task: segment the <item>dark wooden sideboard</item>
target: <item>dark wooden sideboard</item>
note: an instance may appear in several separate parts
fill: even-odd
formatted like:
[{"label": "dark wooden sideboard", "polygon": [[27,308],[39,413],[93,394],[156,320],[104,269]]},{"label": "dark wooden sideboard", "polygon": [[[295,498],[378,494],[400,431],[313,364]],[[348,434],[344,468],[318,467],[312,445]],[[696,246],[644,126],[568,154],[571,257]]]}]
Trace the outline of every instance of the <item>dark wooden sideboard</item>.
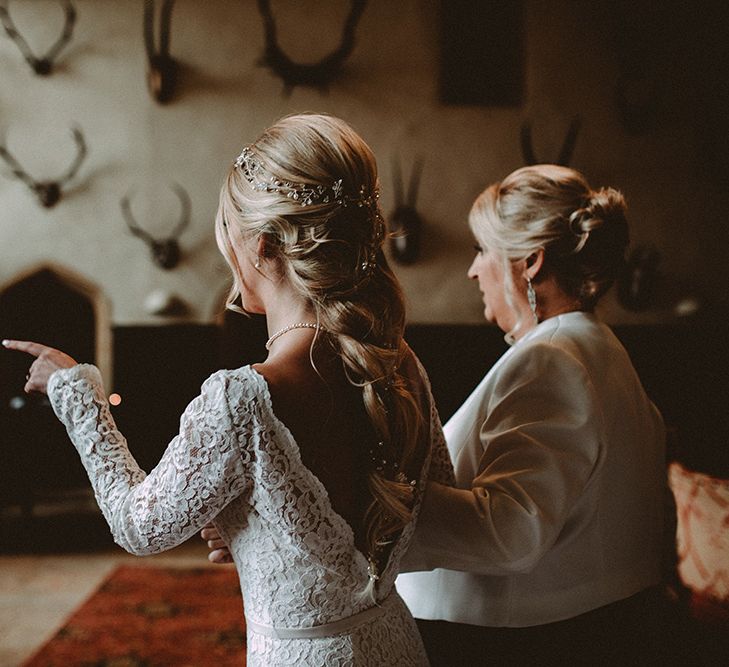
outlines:
[{"label": "dark wooden sideboard", "polygon": [[[113,329],[114,383],[109,389],[120,394],[123,402],[112,410],[141,467],[151,469],[178,428],[180,415],[208,375],[219,368],[233,368],[264,359],[266,334],[263,319],[232,315],[222,327],[214,325],[123,326]],[[726,349],[729,338],[729,325],[695,320],[672,324],[615,327],[616,333],[626,347],[650,396],[661,409],[670,431],[670,458],[682,461],[687,467],[729,479],[729,430],[726,410],[729,405],[729,371]],[[489,325],[458,325],[410,324],[406,337],[430,375],[434,396],[444,421],[452,414],[507,347],[499,330]],[[48,417],[40,406],[37,421],[54,442],[26,442],[33,427],[27,423],[19,433],[6,405],[0,411],[0,444],[3,450],[4,465],[0,467],[0,503],[17,503],[19,496],[51,481],[56,486],[84,482],[75,456],[61,430],[48,431]]]}]

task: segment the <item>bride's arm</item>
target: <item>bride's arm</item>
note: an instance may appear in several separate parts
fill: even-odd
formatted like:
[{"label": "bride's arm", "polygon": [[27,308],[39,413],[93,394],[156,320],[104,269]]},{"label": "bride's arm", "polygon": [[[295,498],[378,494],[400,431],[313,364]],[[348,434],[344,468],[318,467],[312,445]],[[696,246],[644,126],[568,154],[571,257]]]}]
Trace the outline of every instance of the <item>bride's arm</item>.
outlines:
[{"label": "bride's arm", "polygon": [[100,507],[118,544],[131,553],[145,555],[166,550],[183,542],[214,518],[225,505],[245,491],[249,481],[247,452],[241,447],[227,401],[225,375],[221,372],[214,374],[202,386],[201,394],[190,403],[181,418],[179,434],[171,441],[158,465],[148,475],[140,469],[127,447],[126,440],[117,429],[106,401],[99,372],[94,366],[82,364],[54,372],[48,382],[48,395],[55,413],[64,424],[88,474]]}]

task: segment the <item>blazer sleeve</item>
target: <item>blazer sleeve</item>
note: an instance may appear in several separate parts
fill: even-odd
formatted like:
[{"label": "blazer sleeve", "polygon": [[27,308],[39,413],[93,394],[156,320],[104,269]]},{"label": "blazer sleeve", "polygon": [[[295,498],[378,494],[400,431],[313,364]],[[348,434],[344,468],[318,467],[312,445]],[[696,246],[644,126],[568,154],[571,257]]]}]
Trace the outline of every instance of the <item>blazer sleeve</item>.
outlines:
[{"label": "blazer sleeve", "polygon": [[53,373],[49,382],[48,395],[57,417],[63,422],[88,474],[98,503],[117,543],[132,554],[145,555],[164,551],[182,543],[212,519],[232,500],[244,492],[250,483],[249,456],[240,443],[246,435],[238,433],[228,404],[224,371],[216,373],[203,383],[200,395],[191,402],[180,419],[180,430],[168,446],[158,465],[147,475],[138,465],[128,449],[125,438],[117,429],[104,394],[101,378],[97,367],[84,364]]},{"label": "blazer sleeve", "polygon": [[[601,413],[590,378],[582,364],[568,352],[548,343],[536,343],[516,352],[499,369],[491,392],[475,407],[471,416],[478,428],[478,452],[465,453],[479,458],[477,475],[468,488],[452,488],[432,481],[427,485],[413,549],[419,556],[419,569],[445,568],[483,574],[503,574],[531,569],[555,542],[572,508],[590,479],[600,456]],[[461,443],[448,442],[453,456],[461,455]]]}]

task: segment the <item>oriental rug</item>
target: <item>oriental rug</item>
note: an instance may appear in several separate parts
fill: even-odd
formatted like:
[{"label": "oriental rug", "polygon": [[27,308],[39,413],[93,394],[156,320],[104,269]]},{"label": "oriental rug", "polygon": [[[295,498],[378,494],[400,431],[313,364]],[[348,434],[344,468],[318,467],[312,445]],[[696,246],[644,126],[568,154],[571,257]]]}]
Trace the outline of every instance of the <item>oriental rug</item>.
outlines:
[{"label": "oriental rug", "polygon": [[204,568],[184,569],[122,566],[115,570],[92,596],[75,611],[58,633],[25,663],[23,667],[193,667],[212,665],[219,667],[245,666],[245,629],[241,596],[236,571],[227,568],[215,569]]}]

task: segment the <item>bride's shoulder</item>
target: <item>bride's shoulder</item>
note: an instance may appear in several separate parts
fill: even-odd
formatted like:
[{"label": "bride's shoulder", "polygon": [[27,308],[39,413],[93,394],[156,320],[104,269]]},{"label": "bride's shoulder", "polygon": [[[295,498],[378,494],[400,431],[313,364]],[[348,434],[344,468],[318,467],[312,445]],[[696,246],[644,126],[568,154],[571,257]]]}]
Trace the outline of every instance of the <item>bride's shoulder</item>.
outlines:
[{"label": "bride's shoulder", "polygon": [[262,386],[268,396],[275,398],[306,396],[312,390],[312,384],[322,380],[316,368],[312,367],[308,359],[304,362],[287,360],[283,363],[269,360],[246,367],[246,375],[253,378],[256,384]]},{"label": "bride's shoulder", "polygon": [[225,401],[230,399],[237,400],[248,397],[263,396],[268,394],[265,378],[250,365],[248,365],[235,369],[224,369],[214,372],[202,385],[201,393],[209,400]]}]

